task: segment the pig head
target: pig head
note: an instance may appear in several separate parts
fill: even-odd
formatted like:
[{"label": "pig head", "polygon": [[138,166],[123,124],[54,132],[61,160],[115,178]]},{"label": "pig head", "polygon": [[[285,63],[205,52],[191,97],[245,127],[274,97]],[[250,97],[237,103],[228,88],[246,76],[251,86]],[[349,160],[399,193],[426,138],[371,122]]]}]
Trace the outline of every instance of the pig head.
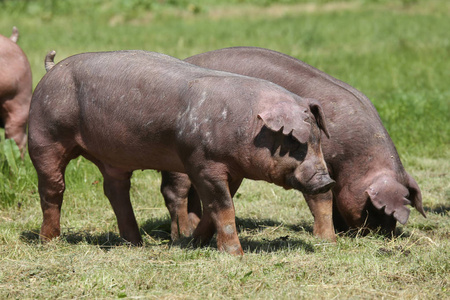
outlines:
[{"label": "pig head", "polygon": [[335,224],[337,229],[344,230],[351,228],[381,228],[384,234],[388,234],[392,233],[396,226],[396,220],[404,225],[408,220],[410,212],[409,205],[413,206],[425,216],[422,206],[421,198],[421,192],[415,180],[405,171],[402,177],[386,168],[381,168],[381,170],[372,174],[366,176],[366,180],[346,185],[350,188],[340,186],[333,192],[336,193],[335,197],[341,201],[335,205]]},{"label": "pig head", "polygon": [[[334,182],[328,175],[320,145],[321,130],[328,134],[320,105],[316,100],[302,98],[268,81],[234,74],[201,68],[162,54],[142,51],[119,51],[113,52],[79,54],[68,58],[56,65],[52,63],[54,53],[48,53],[46,60],[47,73],[35,89],[30,111],[29,134],[29,153],[38,174],[43,220],[41,235],[44,240],[60,235],[60,213],[65,185],[64,170],[70,160],[81,155],[95,163],[104,176],[104,189],[116,215],[121,236],[136,245],[142,242],[129,198],[131,173],[137,169],[150,169],[186,173],[195,188],[198,199],[202,202],[203,214],[197,221],[193,236],[198,243],[207,243],[216,231],[218,249],[233,254],[243,254],[237,234],[232,196],[244,178],[266,181],[313,194],[329,190]],[[179,193],[187,192],[180,188]]]},{"label": "pig head", "polygon": [[[260,78],[271,81],[302,97],[318,99],[328,122],[329,139],[323,139],[322,148],[330,173],[336,184],[331,191],[325,194],[312,195],[304,194],[314,218],[314,234],[320,238],[335,240],[335,230],[345,231],[351,228],[367,227],[371,229],[381,228],[383,232],[389,234],[393,232],[397,221],[403,224],[407,221],[409,214],[408,205],[412,205],[424,216],[420,189],[415,181],[404,169],[392,141],[384,127],[374,106],[364,94],[347,84],[299,60],[281,53],[265,49],[250,47],[237,47],[217,50],[189,57],[186,61],[204,67]],[[162,191],[167,203],[185,201],[189,194],[185,193],[172,198],[178,185],[186,190],[188,185],[188,178],[180,174],[163,174]],[[190,202],[186,213],[180,210],[177,214],[188,214],[191,223],[186,225],[187,231],[180,234],[189,234],[200,212],[196,202],[195,191],[190,191],[189,196]]]},{"label": "pig head", "polygon": [[32,92],[32,79],[30,66],[26,56],[19,46],[16,43],[19,36],[18,30],[14,26],[13,32],[10,38],[0,35],[0,91],[1,123],[5,130],[5,139],[13,139],[21,150],[22,158],[24,153],[26,144],[26,126],[31,98]]}]

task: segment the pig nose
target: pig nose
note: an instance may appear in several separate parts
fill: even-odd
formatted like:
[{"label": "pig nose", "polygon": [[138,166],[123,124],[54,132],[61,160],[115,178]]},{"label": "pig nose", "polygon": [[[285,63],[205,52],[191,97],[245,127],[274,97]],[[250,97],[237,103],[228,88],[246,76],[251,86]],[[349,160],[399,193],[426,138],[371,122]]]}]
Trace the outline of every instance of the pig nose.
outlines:
[{"label": "pig nose", "polygon": [[316,175],[321,178],[316,178],[317,180],[317,185],[311,190],[311,194],[317,194],[324,193],[328,191],[335,185],[335,181],[327,174]]}]

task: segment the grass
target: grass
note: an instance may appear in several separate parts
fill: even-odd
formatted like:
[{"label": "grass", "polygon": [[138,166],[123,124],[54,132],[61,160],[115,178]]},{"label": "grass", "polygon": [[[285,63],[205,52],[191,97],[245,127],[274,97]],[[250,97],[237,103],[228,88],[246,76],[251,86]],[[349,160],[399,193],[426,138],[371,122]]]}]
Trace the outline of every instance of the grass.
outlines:
[{"label": "grass", "polygon": [[160,175],[154,171],[138,171],[133,174],[131,196],[144,241],[144,247],[130,247],[119,239],[115,217],[102,189],[102,177],[94,165],[82,159],[71,161],[66,173],[67,188],[62,213],[62,237],[46,245],[40,244],[37,236],[42,218],[36,184],[36,175],[28,156],[22,162],[13,143],[1,140],[0,148],[0,298],[182,298],[248,298],[429,299],[449,298],[450,224],[450,136],[450,96],[448,87],[450,38],[448,34],[450,5],[446,0],[387,1],[351,0],[337,3],[328,1],[285,1],[281,4],[270,1],[241,0],[231,1],[134,1],[114,0],[105,5],[103,1],[5,1],[0,1],[0,33],[9,36],[13,24],[20,29],[19,43],[30,60],[35,85],[44,74],[43,59],[47,50],[56,49],[56,61],[80,52],[126,49],[142,49],[161,52],[180,58],[218,48],[245,45],[271,48],[299,58],[354,86],[365,93],[374,103],[401,156],[406,169],[416,178],[422,190],[427,220],[413,210],[407,224],[398,228],[396,237],[387,240],[374,233],[364,236],[339,235],[336,245],[315,239],[312,235],[312,217],[301,194],[261,182],[245,181],[235,198],[239,236],[246,254],[240,259],[218,252],[213,241],[209,247],[194,249],[187,245],[171,244],[169,240],[169,216],[159,191]]},{"label": "grass", "polygon": [[[202,8],[199,13],[189,12],[187,2],[168,1],[166,5],[145,9],[126,8],[121,5],[78,5],[76,9],[68,4],[79,2],[65,1],[67,8],[58,3],[52,11],[50,3],[61,1],[30,1],[30,3],[48,3],[41,6],[29,4],[22,17],[17,11],[11,15],[4,9],[0,24],[3,34],[8,35],[13,25],[18,26],[21,32],[20,44],[27,54],[32,65],[35,85],[45,73],[42,62],[46,53],[53,49],[57,51],[56,61],[80,52],[126,49],[142,49],[164,53],[181,58],[219,48],[244,45],[265,47],[295,56],[360,89],[374,102],[401,155],[405,153],[430,157],[449,157],[450,121],[449,92],[446,79],[450,76],[450,64],[448,57],[450,46],[447,30],[449,5],[444,1],[416,1],[407,5],[400,1],[379,4],[375,1],[348,1],[338,4],[318,2],[314,4],[301,3],[293,6],[256,6],[244,3],[242,8],[245,13],[241,14],[241,6],[225,4],[208,5],[209,1],[197,1]],[[73,15],[69,14],[70,9],[74,9]]]}]

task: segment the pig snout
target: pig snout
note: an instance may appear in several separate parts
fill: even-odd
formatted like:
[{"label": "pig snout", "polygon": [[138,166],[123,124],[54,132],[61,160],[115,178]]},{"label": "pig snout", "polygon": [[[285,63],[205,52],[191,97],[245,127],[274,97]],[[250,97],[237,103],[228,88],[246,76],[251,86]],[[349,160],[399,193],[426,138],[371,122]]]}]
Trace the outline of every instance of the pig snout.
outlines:
[{"label": "pig snout", "polygon": [[327,168],[322,164],[317,165],[317,164],[305,162],[294,172],[293,187],[299,190],[303,193],[312,195],[326,192],[331,189],[335,185],[335,181],[329,176]]},{"label": "pig snout", "polygon": [[307,194],[315,194],[324,193],[328,191],[334,186],[335,182],[329,175],[328,173],[319,173],[314,175],[305,187],[305,191],[303,191]]}]

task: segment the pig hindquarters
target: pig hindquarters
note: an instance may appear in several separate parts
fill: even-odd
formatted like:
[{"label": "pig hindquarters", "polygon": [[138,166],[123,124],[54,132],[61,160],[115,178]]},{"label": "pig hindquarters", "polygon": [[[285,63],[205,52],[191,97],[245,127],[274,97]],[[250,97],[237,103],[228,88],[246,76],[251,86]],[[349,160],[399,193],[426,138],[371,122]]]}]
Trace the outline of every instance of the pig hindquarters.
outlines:
[{"label": "pig hindquarters", "polygon": [[30,65],[25,54],[16,43],[19,35],[17,28],[13,27],[13,33],[10,38],[0,35],[0,98],[1,114],[0,123],[5,129],[5,138],[14,140],[21,151],[22,158],[24,153],[26,145],[26,125],[28,117],[29,109],[32,93],[32,78]]}]

